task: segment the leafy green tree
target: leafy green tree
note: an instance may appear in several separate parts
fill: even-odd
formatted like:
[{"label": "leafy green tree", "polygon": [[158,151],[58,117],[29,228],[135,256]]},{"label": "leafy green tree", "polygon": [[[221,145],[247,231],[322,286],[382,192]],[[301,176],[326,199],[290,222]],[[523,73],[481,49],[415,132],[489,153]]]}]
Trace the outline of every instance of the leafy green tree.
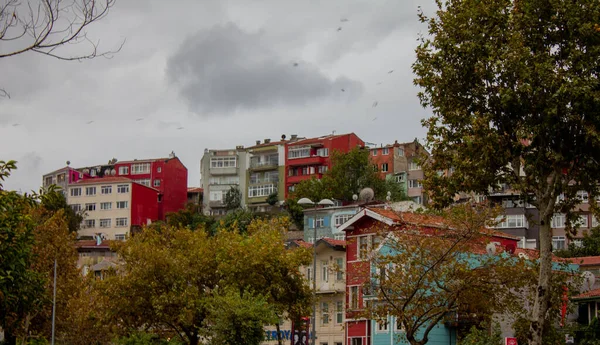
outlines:
[{"label": "leafy green tree", "polygon": [[477,327],[473,326],[468,333],[463,339],[458,342],[459,345],[500,345],[504,344],[501,332],[499,325],[495,325],[491,332],[485,329],[481,329]]},{"label": "leafy green tree", "polygon": [[284,207],[289,216],[291,220],[296,226],[299,229],[303,229],[304,225],[304,208],[298,204],[296,199],[290,198],[284,202]]},{"label": "leafy green tree", "polygon": [[278,196],[278,192],[276,191],[270,194],[269,194],[266,200],[267,204],[271,205],[269,206],[275,206],[278,202],[279,200]]},{"label": "leafy green tree", "polygon": [[[425,165],[425,187],[438,207],[448,204],[457,192],[489,193],[489,188],[505,184],[537,208],[540,214],[540,259],[537,295],[529,317],[532,322],[528,337],[529,344],[541,344],[550,297],[552,241],[551,220],[554,212],[564,212],[569,220],[574,220],[573,206],[581,201],[575,196],[578,190],[589,191],[592,200],[599,195],[600,162],[600,82],[598,64],[600,57],[600,5],[597,0],[566,1],[508,0],[481,1],[475,0],[437,0],[438,9],[432,18],[420,12],[419,17],[429,28],[428,34],[421,36],[413,69],[416,75],[415,84],[422,88],[419,97],[423,106],[431,109],[433,115],[422,122],[428,130],[427,141],[434,160]],[[565,199],[557,203],[557,196],[565,194]],[[452,174],[438,174],[439,171],[452,171]]]},{"label": "leafy green tree", "polygon": [[583,237],[581,240],[581,246],[570,243],[567,249],[555,252],[556,255],[562,257],[573,257],[596,256],[600,256],[600,228],[597,227],[592,229],[588,232],[585,232]]},{"label": "leafy green tree", "polygon": [[278,319],[265,297],[247,292],[242,293],[237,289],[229,289],[222,294],[218,294],[213,300],[210,307],[210,313],[208,318],[212,334],[210,343],[216,345],[260,345],[264,338],[264,325],[277,323]]},{"label": "leafy green tree", "polygon": [[226,194],[224,198],[224,203],[226,207],[227,210],[235,210],[240,208],[241,206],[241,202],[242,196],[241,192],[238,187],[231,186],[229,190]]},{"label": "leafy green tree", "polygon": [[[208,228],[212,227],[216,222],[215,218],[203,214],[198,210],[198,206],[193,204],[188,204],[185,208],[176,212],[171,212],[166,215],[166,224],[173,227],[183,227],[187,228],[191,230],[195,230],[203,227]],[[163,226],[159,224],[158,227]]]},{"label": "leafy green tree", "polygon": [[39,298],[43,293],[44,279],[39,273],[31,269],[35,241],[34,232],[36,224],[30,213],[35,206],[34,198],[28,195],[20,195],[13,191],[7,191],[3,189],[2,181],[9,177],[11,170],[16,169],[16,161],[0,161],[0,301],[0,324],[4,332],[6,344],[12,345],[16,344],[18,330],[27,314],[38,309],[41,302]]}]

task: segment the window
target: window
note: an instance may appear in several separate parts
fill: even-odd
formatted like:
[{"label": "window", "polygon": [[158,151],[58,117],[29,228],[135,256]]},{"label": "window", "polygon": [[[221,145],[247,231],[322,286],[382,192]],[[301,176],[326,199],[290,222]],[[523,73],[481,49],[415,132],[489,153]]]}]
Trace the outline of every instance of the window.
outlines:
[{"label": "window", "polygon": [[106,186],[101,186],[101,194],[111,194],[112,192],[112,186],[110,185]]},{"label": "window", "polygon": [[411,200],[416,203],[421,205],[423,204],[423,200],[422,196],[414,196],[416,197],[411,197]]},{"label": "window", "polygon": [[100,209],[103,210],[111,210],[112,208],[112,202],[103,202],[101,203],[100,204]]},{"label": "window", "polygon": [[377,153],[378,149],[374,149],[371,151],[372,155],[373,156],[377,156]]},{"label": "window", "polygon": [[119,175],[128,175],[129,173],[129,166],[120,166],[119,169]]},{"label": "window", "polygon": [[156,187],[160,187],[161,183],[161,180],[159,179],[155,179],[153,182],[153,186]]},{"label": "window", "polygon": [[342,324],[343,322],[343,302],[341,301],[337,301],[336,304],[336,323],[338,324]]},{"label": "window", "polygon": [[588,217],[585,213],[584,215],[580,215],[577,221],[576,222],[577,225],[582,228],[587,228],[589,227],[588,222]]},{"label": "window", "polygon": [[381,171],[384,172],[388,172],[388,163],[383,163],[381,167]]},{"label": "window", "polygon": [[328,264],[329,264],[328,260],[325,260],[321,262],[322,273],[322,277],[321,277],[323,282],[328,282],[329,273],[329,269]]},{"label": "window", "polygon": [[565,215],[560,213],[555,213],[553,216],[551,224],[552,228],[563,228],[565,227],[566,219]]},{"label": "window", "polygon": [[422,182],[416,179],[411,179],[409,180],[408,181],[408,188],[422,188]]},{"label": "window", "polygon": [[401,183],[405,181],[404,176],[405,175],[398,175],[394,176],[394,178],[396,183]]},{"label": "window", "polygon": [[239,185],[239,177],[237,176],[225,176],[221,177],[211,177],[209,180],[209,184],[212,185]]},{"label": "window", "polygon": [[387,147],[383,148],[382,149],[382,155],[389,155],[389,148]]},{"label": "window", "polygon": [[404,326],[401,321],[397,318],[396,317],[395,324],[395,330],[399,332],[403,332],[405,331]]},{"label": "window", "polygon": [[397,155],[397,156],[402,157],[404,156],[404,149],[402,148],[398,148],[396,149]]},{"label": "window", "polygon": [[85,206],[86,211],[95,211],[96,207],[96,204],[94,203],[86,203]]},{"label": "window", "polygon": [[577,191],[576,195],[577,199],[578,199],[583,203],[588,203],[589,199],[589,195],[587,191]]},{"label": "window", "polygon": [[526,248],[525,245],[526,238],[523,236],[518,237],[520,238],[520,239],[517,244],[517,248]]},{"label": "window", "polygon": [[599,223],[598,222],[598,221],[595,216],[592,215],[592,227],[597,227]]},{"label": "window", "polygon": [[87,228],[95,228],[95,219],[86,219],[84,222],[84,227]]},{"label": "window", "polygon": [[388,321],[387,319],[385,320],[377,320],[377,332],[387,332],[388,330]]},{"label": "window", "polygon": [[574,246],[580,248],[583,246],[583,241],[580,239],[576,239],[572,240],[573,247]]},{"label": "window", "polygon": [[344,279],[344,265],[343,258],[337,258],[335,259],[336,269],[336,280],[339,281],[343,281]]},{"label": "window", "polygon": [[321,174],[326,173],[328,170],[328,166],[319,166],[318,168],[318,172]]},{"label": "window", "polygon": [[420,165],[416,162],[415,161],[411,161],[409,164],[409,170],[421,170],[421,169]]},{"label": "window", "polygon": [[126,239],[126,234],[115,234],[115,240],[121,241],[125,241]]},{"label": "window", "polygon": [[362,338],[358,337],[355,337],[351,339],[351,345],[362,345]]},{"label": "window", "polygon": [[102,228],[107,228],[111,227],[111,219],[100,219],[99,224],[101,229]]},{"label": "window", "polygon": [[322,318],[322,325],[327,325],[329,322],[329,303],[325,302],[322,302],[321,304]]},{"label": "window", "polygon": [[127,223],[127,218],[116,218],[116,222],[115,222],[117,227],[126,227],[128,222]]},{"label": "window", "polygon": [[315,227],[319,228],[324,226],[324,217],[322,216],[318,216],[320,217],[316,217],[315,223]]},{"label": "window", "polygon": [[162,169],[161,167],[157,167],[157,173],[161,173]]},{"label": "window", "polygon": [[81,204],[72,204],[70,205],[73,210],[73,211],[78,212],[80,212],[82,209]]},{"label": "window", "polygon": [[91,196],[96,195],[96,187],[86,187],[86,196]]},{"label": "window", "polygon": [[358,309],[358,300],[359,296],[358,295],[359,291],[359,287],[357,286],[354,286],[350,287],[350,309]]},{"label": "window", "polygon": [[334,237],[335,240],[345,240],[345,236],[342,232],[341,234],[335,234]]},{"label": "window", "polygon": [[151,165],[150,163],[137,163],[131,165],[131,173],[132,175],[141,174],[146,174],[150,173]]},{"label": "window", "polygon": [[306,146],[302,146],[300,147],[290,147],[288,150],[288,158],[290,159],[308,157],[310,156],[310,147]]},{"label": "window", "polygon": [[519,215],[507,215],[503,217],[499,217],[498,220],[503,219],[503,221],[497,224],[495,228],[518,228],[527,227],[527,222],[525,218],[525,215],[521,214]]},{"label": "window", "polygon": [[357,259],[364,259],[366,256],[368,252],[369,248],[369,242],[370,236],[362,236],[358,237],[358,246]]},{"label": "window", "polygon": [[250,186],[248,189],[248,197],[260,197],[267,196],[277,191],[275,184],[267,184],[269,185],[264,185]]},{"label": "window", "polygon": [[328,148],[318,148],[316,154],[318,155],[316,156],[324,157],[328,157],[329,155],[329,153]]},{"label": "window", "polygon": [[349,214],[345,214],[341,215],[337,215],[334,217],[335,221],[335,226],[338,227],[342,225],[354,216],[355,215]]},{"label": "window", "polygon": [[128,207],[128,201],[117,201],[116,203],[117,209],[127,209]]},{"label": "window", "polygon": [[66,175],[64,173],[62,174],[57,175],[57,183],[64,183],[66,179]]},{"label": "window", "polygon": [[210,159],[211,168],[235,168],[237,165],[237,160],[235,156],[230,156],[226,157],[215,157]]},{"label": "window", "polygon": [[535,239],[527,239],[526,242],[526,248],[529,249],[536,249],[537,245],[537,240]]},{"label": "window", "polygon": [[138,180],[134,180],[134,182],[145,186],[150,187],[150,179],[136,179]]},{"label": "window", "polygon": [[53,183],[53,177],[51,176],[47,177],[45,179],[45,185],[52,185]]},{"label": "window", "polygon": [[553,236],[552,241],[553,250],[560,250],[565,249],[565,243],[566,245],[565,236]]},{"label": "window", "polygon": [[223,191],[211,191],[209,195],[209,200],[212,201],[222,201],[223,197]]},{"label": "window", "polygon": [[117,193],[129,193],[129,185],[117,185]]}]

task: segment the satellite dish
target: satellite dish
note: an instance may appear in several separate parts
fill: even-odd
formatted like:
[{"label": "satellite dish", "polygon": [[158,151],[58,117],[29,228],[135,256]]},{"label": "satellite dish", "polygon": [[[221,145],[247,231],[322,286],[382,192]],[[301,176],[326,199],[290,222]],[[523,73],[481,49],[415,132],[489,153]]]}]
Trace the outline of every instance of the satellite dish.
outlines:
[{"label": "satellite dish", "polygon": [[109,175],[111,170],[109,169],[105,169],[104,174],[105,176]]},{"label": "satellite dish", "polygon": [[493,255],[496,254],[496,245],[493,243],[488,243],[486,246],[486,251],[489,255]]},{"label": "satellite dish", "polygon": [[374,193],[373,189],[367,187],[362,189],[359,194],[359,199],[362,201],[368,202],[374,199]]},{"label": "satellite dish", "polygon": [[112,169],[110,173],[113,177],[114,176],[116,175],[116,170],[114,169]]},{"label": "satellite dish", "polygon": [[582,289],[585,291],[588,291],[593,289],[595,282],[595,276],[592,272],[588,271],[583,271],[585,272],[582,272],[581,276],[583,279]]},{"label": "satellite dish", "polygon": [[68,160],[66,162],[67,166],[69,166],[71,162]]},{"label": "satellite dish", "polygon": [[529,259],[528,255],[526,253],[522,252],[520,252],[519,254],[518,252],[518,257],[522,259],[527,259],[525,260]]}]

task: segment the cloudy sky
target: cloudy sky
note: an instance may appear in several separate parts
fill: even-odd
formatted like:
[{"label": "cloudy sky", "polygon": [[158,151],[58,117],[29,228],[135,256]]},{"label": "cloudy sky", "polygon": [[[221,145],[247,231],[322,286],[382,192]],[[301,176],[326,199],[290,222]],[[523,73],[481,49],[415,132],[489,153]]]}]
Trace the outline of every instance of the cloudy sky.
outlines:
[{"label": "cloudy sky", "polygon": [[[0,86],[10,93],[11,98],[0,98],[0,160],[16,159],[19,168],[5,184],[6,188],[27,191],[39,188],[42,174],[65,166],[67,159],[75,167],[107,163],[113,157],[121,160],[163,157],[174,151],[188,168],[190,186],[200,185],[200,159],[205,148],[217,149],[251,145],[257,140],[295,134],[308,137],[353,132],[367,142],[381,144],[424,138],[425,132],[419,123],[428,113],[419,104],[411,70],[418,34],[427,30],[417,19],[418,5],[432,14],[434,0],[329,0],[325,1],[249,0],[118,0],[107,17],[88,29],[88,37],[100,42],[100,50],[114,50],[125,39],[123,49],[111,59],[100,58],[78,62],[62,61],[33,53],[0,59]],[[65,53],[86,52],[87,45],[68,46]]]}]

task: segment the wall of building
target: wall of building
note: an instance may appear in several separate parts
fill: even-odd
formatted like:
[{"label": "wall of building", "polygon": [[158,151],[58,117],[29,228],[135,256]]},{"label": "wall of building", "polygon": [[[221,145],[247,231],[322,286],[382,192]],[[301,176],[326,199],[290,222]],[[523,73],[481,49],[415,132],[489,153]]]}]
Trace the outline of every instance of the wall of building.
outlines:
[{"label": "wall of building", "polygon": [[159,192],[152,188],[141,185],[136,183],[132,183],[131,222],[131,226],[142,226],[146,225],[150,222],[155,221],[160,219],[160,203],[158,202]]},{"label": "wall of building", "polygon": [[317,239],[326,237],[345,240],[345,234],[337,229],[339,225],[336,225],[336,220],[339,216],[343,219],[349,219],[358,212],[359,206],[357,205],[348,205],[350,206],[330,207],[320,209],[315,212],[314,210],[305,210],[304,223],[304,234],[303,239],[307,242],[313,242],[314,234],[314,222],[315,216],[318,218],[323,218],[322,226],[317,227]]},{"label": "wall of building", "polygon": [[[201,160],[201,165],[202,187],[204,191],[203,206],[203,212],[208,215],[213,214],[225,214],[224,194],[232,187],[236,187],[240,190],[242,197],[241,203],[242,207],[246,206],[246,192],[247,187],[246,178],[246,172],[248,165],[248,158],[246,152],[241,145],[238,148],[229,150],[210,150],[206,149]],[[211,167],[211,159],[218,157],[236,157],[236,167]],[[237,177],[237,184],[224,183],[214,184],[211,179],[219,178],[221,182],[225,179]],[[220,201],[211,200],[211,194],[217,191],[222,196]]]},{"label": "wall of building", "polygon": [[[161,179],[161,183],[162,199],[161,205],[159,205],[159,219],[164,219],[165,215],[170,212],[176,212],[184,208],[187,201],[187,187],[188,173],[187,169],[177,157],[173,159],[170,159],[165,162],[161,161],[157,161],[154,170],[156,178]],[[156,171],[162,164],[163,166],[160,173]]]}]

